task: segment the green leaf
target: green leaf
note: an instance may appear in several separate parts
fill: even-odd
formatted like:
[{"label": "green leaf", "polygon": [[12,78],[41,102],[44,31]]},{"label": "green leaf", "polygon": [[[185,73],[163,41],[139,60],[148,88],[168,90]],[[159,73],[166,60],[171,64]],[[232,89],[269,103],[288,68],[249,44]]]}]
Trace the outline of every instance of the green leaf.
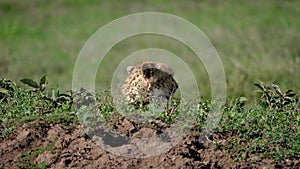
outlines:
[{"label": "green leaf", "polygon": [[282,96],[282,93],[279,86],[275,84],[271,84],[271,88],[273,88],[278,95]]},{"label": "green leaf", "polygon": [[294,98],[286,97],[284,99],[284,105],[291,103],[295,100],[292,99]]},{"label": "green leaf", "polygon": [[40,86],[43,85],[45,85],[47,81],[47,75],[45,73],[45,76],[44,74],[40,80]]},{"label": "green leaf", "polygon": [[293,93],[294,93],[294,91],[290,89],[285,92],[286,94]]},{"label": "green leaf", "polygon": [[262,81],[257,82],[259,83],[254,83],[254,85],[263,91],[265,91],[265,87]]},{"label": "green leaf", "polygon": [[8,94],[8,91],[6,89],[2,88],[0,88],[0,93],[7,94]]},{"label": "green leaf", "polygon": [[21,79],[20,81],[25,84],[31,87],[35,88],[39,88],[39,87],[38,83],[34,81],[31,79],[30,79],[24,78],[26,79]]},{"label": "green leaf", "polygon": [[241,102],[247,102],[248,100],[248,99],[244,97],[240,97],[239,100],[239,102],[243,103]]},{"label": "green leaf", "polygon": [[47,77],[46,79],[47,75],[46,74],[43,76],[42,77],[40,80],[40,84],[39,88],[40,86],[40,91],[44,91],[46,87],[47,81]]},{"label": "green leaf", "polygon": [[288,90],[285,92],[285,96],[289,97],[293,97],[297,94],[292,90]]}]

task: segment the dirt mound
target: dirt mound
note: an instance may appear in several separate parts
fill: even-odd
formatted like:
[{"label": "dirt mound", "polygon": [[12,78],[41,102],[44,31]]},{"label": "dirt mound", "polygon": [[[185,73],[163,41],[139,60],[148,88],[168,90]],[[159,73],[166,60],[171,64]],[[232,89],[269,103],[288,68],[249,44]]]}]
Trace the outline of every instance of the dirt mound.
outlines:
[{"label": "dirt mound", "polygon": [[[36,121],[34,122],[25,124],[21,126],[11,135],[9,139],[2,140],[0,146],[0,168],[30,168],[38,166],[47,166],[47,168],[135,168],[250,168],[277,168],[286,167],[295,168],[300,166],[299,161],[294,161],[276,162],[273,160],[264,160],[254,164],[250,164],[250,162],[236,163],[232,161],[224,151],[213,149],[208,142],[204,144],[199,143],[195,137],[188,137],[183,140],[177,145],[165,153],[157,156],[145,158],[129,158],[116,155],[106,151],[96,144],[86,135],[82,132],[83,130],[80,125],[76,125],[71,128],[67,128],[59,124],[54,125]],[[132,135],[135,137],[148,137],[153,136],[154,132],[150,129],[145,127],[135,131]],[[133,126],[126,120],[125,125],[129,126],[128,129],[133,130]]]}]

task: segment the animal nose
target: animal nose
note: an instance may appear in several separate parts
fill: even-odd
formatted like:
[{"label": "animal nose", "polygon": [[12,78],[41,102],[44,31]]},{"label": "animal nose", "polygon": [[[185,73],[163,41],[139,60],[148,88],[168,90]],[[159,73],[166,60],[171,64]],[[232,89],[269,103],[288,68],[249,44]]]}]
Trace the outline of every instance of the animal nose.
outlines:
[{"label": "animal nose", "polygon": [[170,96],[165,96],[168,101],[170,98]]}]

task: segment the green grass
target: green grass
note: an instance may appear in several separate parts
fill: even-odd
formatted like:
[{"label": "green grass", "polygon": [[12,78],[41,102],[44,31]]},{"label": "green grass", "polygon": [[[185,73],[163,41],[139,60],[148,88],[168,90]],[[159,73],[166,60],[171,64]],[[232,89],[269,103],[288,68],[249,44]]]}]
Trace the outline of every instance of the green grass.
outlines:
[{"label": "green grass", "polygon": [[[285,106],[286,96],[285,91],[292,89],[299,94],[300,79],[298,75],[300,71],[300,23],[298,17],[300,13],[300,1],[293,0],[287,1],[274,0],[256,1],[240,1],[236,0],[220,1],[214,0],[210,1],[150,0],[125,2],[114,0],[110,1],[58,0],[49,1],[27,0],[22,1],[14,0],[0,0],[0,78],[4,77],[13,81],[1,80],[0,97],[0,121],[2,126],[0,139],[6,139],[14,130],[20,124],[38,119],[42,119],[50,123],[61,123],[66,127],[80,122],[70,99],[70,93],[60,92],[71,89],[72,75],[74,66],[80,50],[88,38],[101,27],[113,20],[131,13],[151,11],[170,13],[186,19],[194,24],[206,34],[213,43],[223,62],[226,75],[228,100],[221,122],[215,132],[218,137],[213,139],[215,148],[227,150],[232,158],[238,161],[250,159],[254,162],[262,158],[284,159],[289,158],[299,158],[300,146],[300,119],[299,110],[292,105]],[[96,88],[98,92],[109,89],[113,73],[120,62],[131,53],[144,48],[155,47],[166,49],[180,56],[188,65],[196,76],[200,92],[204,98],[200,105],[197,123],[195,127],[197,131],[201,130],[209,109],[210,86],[209,79],[204,67],[191,50],[179,42],[172,39],[155,35],[143,35],[126,39],[112,48],[99,67],[96,82]],[[39,81],[37,88],[19,87],[23,84],[19,80],[24,77],[39,78],[44,74],[48,74],[51,85],[43,91]],[[266,97],[258,98],[253,91],[257,88],[252,83],[262,80],[268,84],[274,83],[282,87],[282,95],[278,95],[271,88],[260,92],[270,94],[271,98]],[[101,105],[98,110],[109,120],[114,109],[107,94],[102,94],[97,98]],[[165,113],[160,116],[161,120],[171,124],[175,117]],[[244,97],[248,99],[248,105],[244,105]],[[110,119],[113,124],[115,119]]]},{"label": "green grass", "polygon": [[45,163],[37,164],[39,165],[33,163],[33,160],[38,157],[38,155],[42,154],[43,152],[48,151],[52,153],[55,153],[55,147],[52,145],[50,145],[50,146],[38,148],[34,148],[23,153],[21,157],[18,161],[18,163],[17,167],[20,168],[28,168],[43,169],[47,168],[47,165],[49,165]]},{"label": "green grass", "polygon": [[299,118],[299,112],[287,111],[280,111],[268,110],[256,107],[244,112],[230,111],[225,111],[223,115],[223,119],[218,127],[217,133],[227,135],[224,139],[227,139],[216,143],[218,148],[224,149],[230,152],[230,156],[234,158],[237,162],[246,159],[257,160],[265,158],[272,158],[278,160],[299,157],[300,145],[299,147],[300,132],[299,127],[300,123]]},{"label": "green grass", "polygon": [[[46,73],[50,75],[49,79],[54,85],[58,85],[64,90],[69,90],[71,87],[73,68],[81,48],[87,39],[97,30],[109,22],[120,17],[137,12],[153,11],[170,13],[186,19],[200,28],[210,38],[221,57],[225,70],[227,81],[227,92],[229,96],[245,96],[253,99],[253,90],[252,83],[258,79],[270,83],[277,83],[285,89],[294,89],[300,84],[300,80],[297,76],[297,72],[300,72],[299,46],[300,40],[298,15],[300,15],[299,1],[286,1],[274,0],[241,2],[237,0],[221,1],[208,1],[152,0],[124,2],[120,1],[99,1],[94,0],[87,2],[80,0],[73,1],[69,0],[65,1],[56,0],[49,2],[34,0],[26,0],[21,2],[16,0],[0,0],[0,72],[1,76],[17,81],[21,78],[26,77],[37,78]],[[115,46],[108,54],[99,69],[96,81],[96,87],[98,91],[109,88],[113,73],[121,60],[134,51],[148,47],[156,47],[163,48],[175,53],[183,59],[193,71],[197,78],[201,94],[206,97],[210,97],[210,86],[206,72],[201,63],[191,51],[179,42],[163,37],[146,35],[127,39]]]},{"label": "green grass", "polygon": [[[261,97],[257,99],[257,103],[250,106],[245,105],[247,98],[238,98],[229,100],[225,105],[223,114],[221,119],[213,134],[210,138],[212,142],[211,148],[226,150],[231,158],[237,161],[249,160],[254,163],[265,158],[278,160],[300,158],[300,127],[299,95],[290,91],[285,94],[279,93],[279,86],[272,88],[276,85],[268,85],[261,82],[257,87],[261,92]],[[70,128],[74,124],[79,124],[84,117],[90,118],[88,111],[93,110],[93,118],[89,121],[91,126],[94,124],[105,123],[109,126],[115,126],[121,116],[125,116],[136,125],[141,126],[153,127],[155,130],[154,120],[148,110],[153,110],[148,107],[133,107],[133,111],[121,112],[114,106],[112,98],[109,92],[100,93],[96,95],[96,104],[92,103],[94,96],[85,90],[74,92],[78,97],[74,97],[70,101],[67,93],[59,93],[58,89],[46,88],[47,81],[45,75],[41,80],[45,85],[43,89],[38,85],[30,88],[26,88],[14,85],[15,83],[9,80],[2,80],[0,84],[1,89],[0,96],[0,121],[3,127],[1,130],[0,140],[8,138],[15,128],[21,124],[37,120],[46,122],[46,124],[62,124],[63,127]],[[173,125],[175,120],[184,119],[196,119],[193,124],[179,124],[177,127],[184,132],[188,129],[191,129],[191,134],[197,137],[206,126],[205,122],[211,110],[211,104],[209,99],[202,99],[193,103],[184,103],[181,107],[179,106],[180,100],[172,100],[165,109],[155,113],[154,116],[161,120],[160,126],[165,128]],[[49,149],[40,148],[42,149],[30,150],[24,154],[21,160],[27,165],[31,165],[30,159]],[[130,118],[130,113],[141,115],[145,120],[136,121]],[[32,85],[33,80],[22,80],[24,83]],[[38,123],[35,127],[43,129],[44,123]],[[196,107],[198,108],[196,115],[189,111]],[[75,100],[79,98],[84,100]],[[152,122],[148,120],[152,118]]]},{"label": "green grass", "polygon": [[36,120],[41,120],[50,123],[55,124],[59,123],[66,127],[79,122],[76,116],[75,111],[70,100],[62,99],[65,94],[60,94],[58,89],[49,89],[46,91],[42,90],[32,89],[26,89],[23,87],[19,87],[14,85],[15,83],[9,80],[0,79],[0,104],[0,122],[5,125],[4,129],[1,132],[0,139],[7,138],[14,128],[20,124]]}]

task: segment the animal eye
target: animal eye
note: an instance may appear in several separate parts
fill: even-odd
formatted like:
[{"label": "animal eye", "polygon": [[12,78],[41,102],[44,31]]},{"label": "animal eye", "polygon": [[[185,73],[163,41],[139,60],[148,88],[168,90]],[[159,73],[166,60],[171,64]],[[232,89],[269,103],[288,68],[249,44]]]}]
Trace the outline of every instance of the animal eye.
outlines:
[{"label": "animal eye", "polygon": [[143,73],[145,77],[149,79],[152,75],[153,71],[150,69],[147,69],[143,70]]}]

